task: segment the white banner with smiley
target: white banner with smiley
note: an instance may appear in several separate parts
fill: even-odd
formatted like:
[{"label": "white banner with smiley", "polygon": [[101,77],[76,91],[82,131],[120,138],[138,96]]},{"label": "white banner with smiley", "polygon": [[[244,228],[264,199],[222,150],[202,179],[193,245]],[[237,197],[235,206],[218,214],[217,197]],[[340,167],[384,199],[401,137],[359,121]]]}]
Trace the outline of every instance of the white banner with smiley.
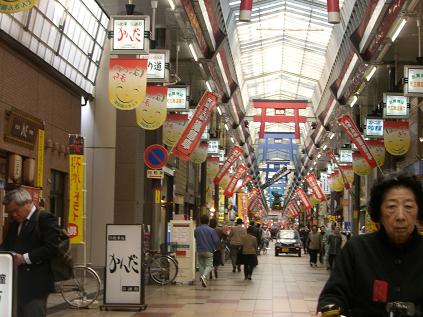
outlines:
[{"label": "white banner with smiley", "polygon": [[172,147],[176,144],[183,132],[188,121],[188,115],[184,114],[168,114],[166,121],[163,126],[163,143],[168,146]]},{"label": "white banner with smiley", "polygon": [[386,149],[389,154],[396,156],[401,156],[405,154],[409,151],[411,139],[410,140],[409,121],[394,121],[386,120],[384,123],[384,144]]},{"label": "white banner with smiley", "polygon": [[136,109],[136,119],[138,126],[144,129],[149,130],[155,130],[162,126],[165,123],[167,115],[167,87],[163,86],[147,86],[146,92],[146,96],[143,102]]}]

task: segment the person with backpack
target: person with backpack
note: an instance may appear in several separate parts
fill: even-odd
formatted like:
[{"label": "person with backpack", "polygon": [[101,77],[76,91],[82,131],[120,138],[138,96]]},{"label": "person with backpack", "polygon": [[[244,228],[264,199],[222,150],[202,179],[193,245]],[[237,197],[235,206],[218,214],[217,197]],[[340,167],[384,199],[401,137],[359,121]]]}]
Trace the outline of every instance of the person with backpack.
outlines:
[{"label": "person with backpack", "polygon": [[60,229],[57,223],[57,218],[51,213],[39,211],[34,205],[30,193],[24,189],[18,188],[7,193],[3,199],[3,203],[6,212],[11,219],[4,242],[0,246],[0,251],[9,251],[14,253],[14,258],[15,262],[18,267],[18,278],[17,301],[18,312],[17,317],[45,317],[47,312],[47,301],[48,295],[54,291],[54,277],[50,267],[50,261],[58,252],[58,244],[60,237]]}]

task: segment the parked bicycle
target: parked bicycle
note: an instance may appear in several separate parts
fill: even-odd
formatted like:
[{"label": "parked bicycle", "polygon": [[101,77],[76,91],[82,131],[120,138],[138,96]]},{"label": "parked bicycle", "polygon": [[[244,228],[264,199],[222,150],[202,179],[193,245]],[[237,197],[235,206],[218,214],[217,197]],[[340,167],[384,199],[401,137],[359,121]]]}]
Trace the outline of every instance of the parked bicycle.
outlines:
[{"label": "parked bicycle", "polygon": [[95,302],[100,293],[101,287],[101,280],[99,276],[94,269],[86,266],[81,265],[77,265],[73,267],[74,274],[74,278],[64,281],[58,283],[62,297],[71,307],[76,308],[86,308]]},{"label": "parked bicycle", "polygon": [[145,252],[145,259],[144,264],[150,278],[156,283],[162,285],[166,285],[170,283],[173,283],[176,278],[178,271],[178,263],[176,259],[173,255],[176,251],[177,243],[171,243],[167,244],[161,244],[161,251],[147,250]]}]

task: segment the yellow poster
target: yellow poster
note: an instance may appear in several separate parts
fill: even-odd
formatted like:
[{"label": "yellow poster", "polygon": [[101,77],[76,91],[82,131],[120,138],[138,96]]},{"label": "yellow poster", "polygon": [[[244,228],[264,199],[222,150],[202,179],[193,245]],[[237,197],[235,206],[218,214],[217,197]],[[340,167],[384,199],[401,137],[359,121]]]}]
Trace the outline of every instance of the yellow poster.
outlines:
[{"label": "yellow poster", "polygon": [[30,9],[38,3],[38,0],[0,0],[0,13],[14,13]]},{"label": "yellow poster", "polygon": [[340,172],[341,171],[334,171],[330,176],[328,179],[329,179],[329,184],[331,191],[339,192],[343,190],[344,186],[344,184],[342,176]]},{"label": "yellow poster", "polygon": [[396,156],[400,156],[405,154],[408,152],[410,145],[410,141],[409,121],[393,121],[385,120],[384,125],[384,144],[386,149],[389,154]]},{"label": "yellow poster", "polygon": [[45,135],[45,131],[40,129],[38,131],[38,147],[37,152],[38,150],[37,161],[37,170],[36,187],[38,187],[42,188],[43,186],[43,175],[44,159],[44,155]]},{"label": "yellow poster", "polygon": [[384,165],[385,159],[385,150],[383,138],[379,140],[370,140],[366,141],[367,144],[370,150],[378,165],[381,167]]},{"label": "yellow poster", "polygon": [[362,156],[358,151],[357,153],[353,153],[353,159],[352,166],[354,173],[360,176],[363,176],[368,175],[371,169],[371,168],[367,161]]},{"label": "yellow poster", "polygon": [[74,244],[82,243],[84,234],[83,230],[84,200],[83,194],[84,178],[84,156],[76,154],[69,154],[69,161],[70,162],[69,169],[69,177],[70,181],[69,192],[69,205],[68,228],[68,234],[70,238],[71,243]]},{"label": "yellow poster", "polygon": [[146,92],[146,96],[143,102],[136,109],[136,119],[138,126],[144,129],[149,130],[155,130],[162,126],[166,120],[167,114],[167,92],[168,88],[164,86],[147,86]]},{"label": "yellow poster", "polygon": [[188,115],[174,114],[168,114],[166,121],[163,126],[163,143],[169,147],[173,147],[179,139],[183,132],[188,121]]},{"label": "yellow poster", "polygon": [[147,65],[148,59],[129,59],[111,58],[109,64],[109,100],[113,106],[120,110],[132,110],[139,106],[145,100],[147,81]]},{"label": "yellow poster", "polygon": [[208,143],[206,142],[202,142],[192,154],[190,158],[191,161],[195,163],[200,164],[206,161],[208,153]]}]

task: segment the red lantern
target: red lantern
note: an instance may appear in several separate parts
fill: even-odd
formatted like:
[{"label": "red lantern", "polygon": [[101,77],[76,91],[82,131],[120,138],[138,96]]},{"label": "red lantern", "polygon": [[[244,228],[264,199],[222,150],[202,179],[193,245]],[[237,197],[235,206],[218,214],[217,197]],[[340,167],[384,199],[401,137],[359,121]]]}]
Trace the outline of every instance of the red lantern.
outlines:
[{"label": "red lantern", "polygon": [[328,22],[332,24],[336,24],[340,23],[340,11],[339,0],[327,0],[328,21]]},{"label": "red lantern", "polygon": [[253,0],[241,0],[240,7],[239,21],[249,22],[251,18],[251,13],[253,4]]}]

